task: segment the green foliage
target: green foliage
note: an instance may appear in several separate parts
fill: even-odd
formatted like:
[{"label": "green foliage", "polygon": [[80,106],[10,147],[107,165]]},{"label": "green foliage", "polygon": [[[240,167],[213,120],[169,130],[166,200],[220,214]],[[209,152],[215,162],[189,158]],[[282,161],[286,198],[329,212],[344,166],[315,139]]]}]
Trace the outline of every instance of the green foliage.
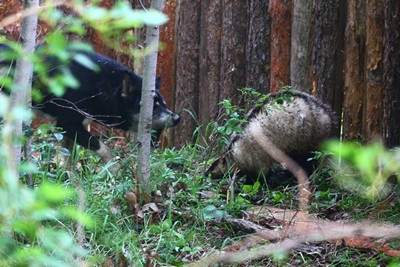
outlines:
[{"label": "green foliage", "polygon": [[131,32],[128,32],[133,28],[138,28],[147,25],[159,26],[167,22],[168,18],[166,15],[156,10],[134,10],[128,2],[121,1],[117,1],[114,6],[108,9],[100,6],[100,1],[92,1],[89,5],[81,0],[75,0],[68,6],[79,15],[75,17],[72,11],[69,15],[65,15],[60,9],[54,8],[50,8],[50,4],[40,15],[45,21],[55,28],[62,26],[62,32],[73,33],[83,36],[86,34],[86,24],[96,31],[102,39],[104,43],[127,52],[134,54],[134,52],[126,49],[126,44],[132,44],[135,39]]},{"label": "green foliage", "polygon": [[242,188],[244,192],[248,194],[253,195],[258,192],[259,192],[259,191],[261,184],[259,181],[257,181],[252,185],[244,185]]},{"label": "green foliage", "polygon": [[209,205],[202,209],[203,218],[206,220],[209,220],[219,218],[219,219],[226,218],[227,216],[227,212],[222,210],[217,209],[214,205]]},{"label": "green foliage", "polygon": [[[243,187],[242,193],[234,195],[233,188],[227,203],[226,189],[220,181],[211,181],[201,175],[206,164],[204,157],[208,154],[209,147],[204,147],[196,143],[177,149],[154,150],[151,155],[152,166],[151,170],[152,184],[155,194],[149,206],[158,210],[143,211],[143,218],[139,216],[126,200],[124,196],[134,188],[136,144],[132,142],[124,152],[115,148],[113,152],[120,155],[129,150],[129,156],[120,160],[121,170],[117,176],[109,173],[106,166],[99,167],[99,157],[88,150],[78,148],[76,161],[80,164],[76,179],[81,185],[86,197],[85,213],[77,211],[77,195],[58,159],[60,153],[69,156],[70,152],[61,149],[62,131],[49,125],[43,125],[36,130],[26,129],[25,134],[34,136],[32,149],[38,153],[33,165],[23,164],[20,170],[14,170],[8,152],[12,145],[7,138],[12,132],[6,123],[1,130],[0,155],[0,266],[54,266],[101,265],[105,258],[112,258],[116,265],[125,259],[130,266],[168,265],[183,266],[188,260],[202,257],[215,248],[223,248],[231,242],[234,231],[227,225],[213,226],[212,221],[244,214],[250,203],[249,199],[263,192],[263,203],[281,207],[293,207],[293,197],[296,193],[295,188],[263,191],[258,181],[254,185]],[[45,47],[28,58],[34,61],[38,78],[57,95],[62,95],[66,86],[73,87],[79,86],[65,67],[60,75],[48,77],[44,55],[54,55],[63,63],[73,58],[89,68],[93,68],[93,62],[75,53],[76,49],[90,50],[90,46],[80,43],[68,44],[63,32],[71,32],[84,35],[85,23],[98,30],[107,44],[121,48],[122,40],[131,42],[135,39],[129,34],[121,34],[130,28],[145,24],[158,25],[164,22],[167,17],[156,11],[145,12],[132,10],[125,2],[119,2],[109,11],[98,6],[85,6],[82,1],[74,1],[71,7],[80,17],[64,16],[60,9],[46,8],[42,13],[43,18],[54,27],[61,25],[62,30],[48,35]],[[340,168],[336,170],[321,168],[311,178],[315,184],[314,203],[316,209],[328,207],[339,202],[340,207],[349,210],[360,207],[362,200],[332,186],[329,179],[336,172],[345,185],[362,192],[370,198],[383,191],[387,180],[393,173],[398,173],[399,151],[386,151],[376,144],[366,148],[352,144],[332,144],[328,146],[335,156],[340,155]],[[235,106],[229,99],[220,103],[224,110],[219,122],[209,126],[212,135],[220,140],[219,147],[225,146],[232,134],[241,133],[247,109]],[[398,267],[398,260],[391,260],[384,256],[363,256],[363,260],[357,260],[359,251],[349,249],[333,256],[323,255],[334,265],[361,266],[374,266],[384,262]],[[0,93],[0,116],[10,119],[22,116],[29,119],[25,109],[10,110],[7,97]],[[241,92],[247,106],[261,106],[269,97],[249,88],[244,88]],[[86,230],[84,249],[75,242],[76,222],[84,223]],[[18,174],[33,173],[35,188],[29,188],[21,183]],[[17,53],[1,55],[15,59],[24,57],[21,46],[11,43]],[[291,264],[288,254],[279,254],[274,259],[279,264]],[[292,262],[313,263],[313,258],[303,254]],[[12,88],[12,79],[7,75],[0,80],[7,88]],[[398,221],[399,208],[391,209],[393,221]],[[277,109],[285,101],[291,101],[285,96],[275,101]],[[144,207],[142,200],[138,195],[138,207]],[[152,257],[149,252],[154,252],[157,256]],[[43,91],[35,96],[40,98]],[[351,170],[350,174],[341,170]]]},{"label": "green foliage", "polygon": [[[183,266],[188,258],[193,259],[210,251],[212,247],[223,248],[231,243],[233,238],[243,238],[236,234],[237,230],[233,229],[227,224],[215,223],[228,216],[242,217],[250,205],[249,198],[263,192],[263,204],[284,208],[294,208],[296,188],[283,188],[266,191],[261,189],[257,183],[242,194],[235,195],[231,192],[230,202],[226,203],[226,196],[221,181],[211,181],[201,176],[205,148],[196,144],[186,146],[179,150],[175,148],[153,151],[151,155],[151,175],[154,192],[159,191],[160,200],[155,205],[159,208],[159,212],[146,212],[141,219],[129,208],[124,200],[125,193],[133,189],[134,166],[137,146],[132,142],[125,148],[130,152],[130,156],[123,160],[123,170],[116,176],[99,171],[99,159],[97,155],[87,150],[79,155],[78,160],[82,167],[77,170],[85,192],[87,201],[86,213],[91,217],[93,227],[87,228],[87,236],[88,241],[86,254],[95,265],[101,265],[105,257],[111,257],[116,264],[120,261],[112,256],[122,253],[129,265],[146,266],[147,260],[162,266],[168,265]],[[357,209],[358,213],[366,216],[367,212],[358,212],[363,201],[353,195],[345,195],[326,180],[334,171],[322,168],[313,176],[315,189],[313,204],[318,211],[339,203],[340,207],[347,210]],[[361,256],[365,262],[372,264],[381,261],[389,263],[390,259],[380,255],[374,256],[358,255],[359,251],[352,249],[342,249],[338,256],[326,255],[326,259],[337,264],[368,266],[354,257]],[[45,147],[46,138],[50,138],[48,143],[58,143],[55,134],[59,134],[56,129],[46,130],[45,126],[39,131],[34,131],[34,137],[39,139],[40,146]],[[273,260],[278,264],[290,264],[297,259],[312,264],[313,258],[309,255],[298,256],[283,254],[274,256]],[[74,217],[67,214],[60,218],[64,228],[69,232],[74,232]],[[60,179],[56,169],[51,169],[51,175],[38,177],[36,181],[54,182]],[[51,230],[59,228],[57,223],[46,221],[45,225],[52,226]],[[148,258],[143,251],[158,254],[156,258]],[[114,153],[118,154],[123,152],[115,148]],[[41,164],[39,168],[44,169],[46,164]],[[206,192],[212,192],[206,198]],[[108,142],[114,142],[112,137]],[[255,261],[252,266],[258,266]],[[74,203],[69,200],[68,204]]]},{"label": "green foliage", "polygon": [[36,191],[13,181],[14,177],[0,165],[0,236],[0,266],[76,266],[76,257],[87,257],[87,251],[75,244],[73,236],[68,232],[64,230],[57,230],[52,227],[45,226],[50,223],[61,226],[59,222],[68,218],[75,219],[90,227],[90,221],[87,216],[79,212],[73,207],[64,203],[74,195],[73,191],[59,185],[44,182]]},{"label": "green foliage", "polygon": [[[60,167],[52,168],[54,157],[60,149],[58,144],[62,139],[62,132],[44,124],[35,131],[29,128],[23,130],[27,136],[33,136],[35,141],[32,146],[39,155],[33,165],[22,162],[19,170],[14,166],[11,151],[14,143],[24,141],[24,137],[12,135],[14,131],[11,122],[17,118],[21,118],[28,123],[31,118],[30,113],[22,104],[11,109],[8,97],[0,93],[0,117],[4,118],[4,123],[0,125],[1,129],[0,144],[1,148],[0,153],[0,266],[89,266],[90,260],[96,253],[83,248],[75,242],[75,223],[82,224],[87,230],[99,229],[98,221],[89,219],[88,215],[77,210],[77,197],[74,189],[68,181],[64,181],[66,172]],[[75,11],[66,16],[61,9],[55,7],[47,0],[39,16],[56,30],[49,33],[45,39],[46,45],[38,48],[33,55],[24,55],[22,45],[4,39],[1,41],[11,47],[10,51],[3,51],[0,56],[2,60],[13,61],[24,59],[34,62],[35,80],[57,96],[63,96],[66,87],[76,88],[80,86],[67,67],[72,58],[88,68],[96,69],[94,63],[81,54],[76,54],[77,50],[91,51],[91,46],[79,42],[67,43],[66,33],[85,35],[86,24],[96,30],[107,44],[120,49],[123,40],[125,45],[133,42],[134,38],[129,31],[134,27],[140,27],[146,24],[157,26],[167,21],[167,16],[155,10],[141,11],[133,10],[127,2],[119,1],[111,9],[101,8],[95,0],[89,5],[79,0],[68,2],[68,7]],[[1,88],[9,91],[13,89],[13,68],[1,68],[0,83]],[[58,74],[49,74],[48,64],[49,57],[56,58],[59,63]],[[19,174],[32,174],[34,178],[34,188],[29,188],[23,184]],[[82,175],[86,175],[92,171],[94,159],[99,160],[96,156],[88,158],[86,169],[82,168]],[[38,101],[49,92],[33,90],[32,96]],[[180,241],[175,246],[184,249],[185,245]],[[78,157],[84,157],[85,153],[78,153]],[[123,50],[133,55],[135,51]],[[84,181],[83,176],[78,176],[79,181]],[[137,250],[136,258],[142,252]],[[69,155],[69,151],[64,151],[64,155]],[[56,159],[55,166],[60,163]],[[113,225],[119,227],[118,222]],[[179,236],[176,232],[173,236]],[[94,212],[89,210],[89,214]]]},{"label": "green foliage", "polygon": [[385,149],[380,143],[371,143],[365,146],[352,142],[335,142],[333,141],[326,144],[326,149],[332,152],[335,162],[335,167],[337,171],[336,178],[339,183],[344,186],[357,192],[362,196],[371,199],[381,198],[387,195],[391,190],[391,184],[388,183],[389,179],[399,179],[395,176],[400,172],[400,154],[398,149],[390,150]]}]

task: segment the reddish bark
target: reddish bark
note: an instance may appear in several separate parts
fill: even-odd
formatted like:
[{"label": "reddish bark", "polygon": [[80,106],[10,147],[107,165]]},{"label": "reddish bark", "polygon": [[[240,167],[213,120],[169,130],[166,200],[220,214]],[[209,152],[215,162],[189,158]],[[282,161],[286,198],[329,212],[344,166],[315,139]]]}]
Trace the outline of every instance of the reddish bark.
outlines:
[{"label": "reddish bark", "polygon": [[344,52],[346,56],[345,61],[345,66],[344,70],[345,76],[345,84],[343,89],[344,95],[343,108],[344,106],[343,119],[344,128],[343,135],[344,139],[349,140],[356,139],[362,137],[362,106],[365,83],[364,82],[364,56],[363,52],[365,51],[365,30],[360,22],[362,15],[362,8],[357,6],[357,0],[348,0],[348,8],[347,23],[345,31],[345,48]]},{"label": "reddish bark", "polygon": [[269,8],[271,19],[271,88],[270,92],[276,92],[281,87],[281,83],[288,85],[290,84],[290,61],[291,39],[291,20],[292,0],[271,0]]},{"label": "reddish bark", "polygon": [[[177,0],[165,0],[164,5],[163,12],[168,15],[169,21],[165,24],[160,27],[160,51],[158,54],[157,75],[162,77],[162,82],[160,90],[163,95],[168,106],[168,108],[173,109],[175,101],[175,55],[175,38],[176,20],[176,16]],[[166,146],[172,143],[172,137],[173,131],[172,129],[167,132],[169,133],[162,135],[166,137],[162,140],[161,145]]]},{"label": "reddish bark", "polygon": [[[232,244],[223,250],[228,253],[223,255],[212,263],[221,262],[227,263],[238,253],[242,253],[244,257],[249,254],[254,255],[266,255],[278,251],[294,249],[301,243],[310,242],[328,242],[374,251],[378,251],[390,256],[400,256],[400,248],[391,246],[390,239],[399,237],[399,226],[395,225],[384,225],[370,222],[358,223],[352,223],[341,221],[329,221],[318,218],[314,215],[302,211],[277,209],[272,207],[259,207],[255,206],[252,210],[247,210],[248,219],[235,219],[230,217],[226,218],[226,222],[229,223],[232,229],[238,229],[252,234]],[[267,240],[277,245],[270,244],[263,245]],[[257,245],[265,246],[258,251]]]},{"label": "reddish bark", "polygon": [[363,139],[366,141],[370,141],[375,137],[381,137],[383,113],[382,105],[383,97],[382,89],[383,69],[383,8],[382,1],[378,0],[368,0],[366,7],[367,16],[366,19],[366,53],[367,60],[366,65],[366,94],[364,106],[363,127]]}]

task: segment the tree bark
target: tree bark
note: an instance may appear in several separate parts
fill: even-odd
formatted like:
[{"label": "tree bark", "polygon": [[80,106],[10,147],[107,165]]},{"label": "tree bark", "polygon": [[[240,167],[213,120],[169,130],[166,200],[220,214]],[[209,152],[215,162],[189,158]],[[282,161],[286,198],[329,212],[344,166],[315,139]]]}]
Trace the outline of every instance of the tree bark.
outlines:
[{"label": "tree bark", "polygon": [[270,89],[270,29],[271,19],[268,11],[269,1],[263,0],[255,0],[251,1],[248,1],[248,16],[249,22],[246,49],[246,58],[245,62],[246,66],[246,87],[253,88],[262,93],[268,93]]},{"label": "tree bark", "polygon": [[400,1],[385,0],[383,1],[384,11],[384,34],[383,41],[384,45],[383,66],[383,94],[384,99],[383,106],[384,112],[383,125],[383,136],[385,145],[390,148],[400,146],[400,48]]},{"label": "tree bark", "polygon": [[[145,56],[144,61],[143,81],[141,105],[140,112],[138,130],[138,160],[137,175],[139,185],[143,192],[147,194],[151,194],[150,171],[150,157],[151,135],[151,130],[153,110],[155,91],[155,85],[157,61],[157,56],[159,40],[159,26],[146,26],[146,40],[147,48],[151,49],[151,53]],[[162,11],[163,5],[163,0],[152,0],[150,8]]]},{"label": "tree bark", "polygon": [[[167,104],[168,108],[174,111],[175,99],[175,80],[176,68],[175,59],[176,55],[175,50],[176,37],[175,33],[177,28],[176,15],[177,17],[177,6],[179,1],[171,0],[164,2],[163,12],[168,15],[169,19],[168,22],[160,27],[160,44],[162,47],[158,55],[157,76],[162,76],[162,82],[160,90]],[[175,129],[170,127],[167,131],[166,129],[161,137],[161,148],[171,145],[173,142],[173,138]]]},{"label": "tree bark", "polygon": [[366,67],[366,95],[365,100],[363,122],[364,120],[363,131],[363,136],[365,141],[370,141],[376,137],[381,137],[382,131],[383,110],[382,108],[383,94],[382,90],[383,68],[383,5],[381,0],[367,0],[366,11],[367,15],[366,20],[366,53],[367,58]]},{"label": "tree bark", "polygon": [[311,43],[310,41],[311,31],[311,21],[312,23],[311,14],[313,0],[298,0],[293,2],[293,9],[291,35],[291,48],[290,71],[290,75],[291,85],[295,86],[296,89],[305,92],[310,93],[312,88],[311,87],[310,75],[311,73],[309,56]]},{"label": "tree bark", "polygon": [[[324,103],[331,105],[339,120],[342,113],[343,65],[344,57],[343,51],[344,41],[344,28],[346,17],[346,5],[339,0],[317,0],[315,3],[312,34],[312,51],[311,55],[312,63],[312,94],[322,99]],[[335,135],[340,136],[340,127],[338,127]]]},{"label": "tree bark", "polygon": [[[23,58],[17,60],[16,64],[14,82],[10,96],[11,102],[11,111],[16,112],[15,108],[21,105],[25,107],[31,107],[31,83],[33,68],[33,63],[26,58],[26,57],[34,52],[35,48],[36,34],[38,19],[38,14],[31,14],[33,15],[26,16],[22,18],[20,40],[24,48],[24,53]],[[22,129],[23,119],[19,116],[15,116],[11,121],[13,129],[13,137],[20,138],[23,134]],[[22,144],[18,142],[13,148],[13,157],[16,170],[19,170],[22,153],[21,148],[22,148]],[[32,8],[37,8],[39,5],[39,0],[24,0],[24,5],[23,9],[26,10]]]},{"label": "tree bark", "polygon": [[[219,102],[225,99],[232,99],[232,103],[236,105],[242,105],[244,104],[240,94],[237,89],[245,87],[246,83],[245,66],[244,68],[246,58],[245,54],[246,50],[247,30],[247,5],[246,1],[222,1],[221,10],[222,19],[221,22],[221,52],[220,81],[219,85],[220,91],[217,106]],[[216,116],[217,112],[211,114],[211,116]],[[207,123],[207,120],[203,120],[203,124]],[[212,94],[208,98],[213,99]]]},{"label": "tree bark", "polygon": [[281,84],[290,85],[290,63],[291,21],[292,0],[271,0],[269,8],[271,19],[271,92],[275,92],[281,88]]},{"label": "tree bark", "polygon": [[365,48],[365,5],[364,0],[349,0],[348,3],[347,23],[345,31],[345,48],[344,52],[346,56],[344,71],[345,83],[343,90],[344,94],[343,109],[344,107],[343,118],[343,122],[345,126],[343,133],[343,138],[346,140],[362,139],[362,105],[364,97],[365,79],[365,64],[364,60]]},{"label": "tree bark", "polygon": [[221,88],[220,84],[222,75],[221,70],[221,58],[222,14],[222,7],[221,0],[205,0],[201,2],[201,26],[202,24],[200,35],[200,65],[199,74],[200,78],[198,103],[199,107],[199,123],[216,120],[218,115],[218,104],[221,92]]},{"label": "tree bark", "polygon": [[192,140],[193,134],[197,126],[199,110],[198,106],[200,77],[199,73],[200,69],[199,57],[201,56],[200,45],[200,35],[202,30],[205,30],[205,25],[201,26],[201,0],[187,0],[180,2],[178,9],[178,19],[176,33],[176,69],[175,110],[179,113],[181,120],[175,129],[174,140],[174,146],[179,147],[185,146],[186,142]]}]

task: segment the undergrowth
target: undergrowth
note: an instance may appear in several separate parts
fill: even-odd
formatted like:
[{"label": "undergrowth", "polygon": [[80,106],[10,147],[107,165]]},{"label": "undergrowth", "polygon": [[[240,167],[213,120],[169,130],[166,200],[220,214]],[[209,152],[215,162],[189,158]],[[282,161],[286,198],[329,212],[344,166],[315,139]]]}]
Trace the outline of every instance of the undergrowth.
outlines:
[{"label": "undergrowth", "polygon": [[[239,180],[235,185],[236,191],[229,187],[231,183],[230,174],[218,182],[202,175],[210,160],[206,161],[205,156],[209,150],[208,146],[197,144],[187,145],[181,149],[174,148],[156,149],[152,151],[151,158],[152,165],[151,176],[153,191],[152,199],[142,199],[140,194],[135,196],[137,202],[132,202],[127,193],[135,191],[136,145],[133,141],[120,146],[116,145],[117,138],[111,138],[107,141],[109,146],[114,146],[115,156],[119,155],[120,171],[114,175],[108,172],[96,154],[80,148],[77,161],[77,176],[86,196],[85,213],[91,218],[93,226],[85,230],[85,248],[90,256],[90,261],[96,266],[113,266],[108,264],[118,264],[122,266],[163,266],[170,265],[179,266],[197,260],[236,242],[244,237],[240,232],[220,220],[229,215],[239,218],[247,217],[247,210],[254,205],[270,206],[278,208],[297,208],[297,185],[290,185],[273,188],[260,184],[253,185],[250,191],[241,185]],[[374,198],[367,199],[354,191],[339,186],[334,177],[338,171],[329,166],[322,165],[310,177],[313,187],[312,212],[325,219],[356,221],[362,219],[369,219],[395,222],[399,222],[400,206],[397,200],[381,205],[382,199]],[[380,253],[369,254],[356,249],[329,243],[308,244],[284,254],[259,259],[232,266],[322,266],[328,264],[334,266],[375,266],[381,264],[396,264],[395,259]],[[48,136],[44,138],[36,130],[33,150],[38,151],[36,163],[40,171],[35,176],[35,184],[50,183],[60,183],[67,188],[74,188],[56,156],[59,148],[59,132],[47,132]],[[73,220],[62,221],[62,227],[74,234],[76,225]],[[44,222],[52,227],[59,227],[60,223]],[[68,200],[69,205],[75,201]]]},{"label": "undergrowth", "polygon": [[[88,265],[99,266],[182,266],[208,256],[242,240],[249,234],[224,220],[229,217],[253,220],[248,211],[256,205],[261,206],[296,210],[298,203],[297,183],[290,183],[273,188],[260,182],[250,185],[243,185],[240,179],[232,183],[233,173],[227,173],[222,180],[214,180],[203,175],[204,171],[221,152],[224,143],[213,142],[215,137],[226,141],[234,131],[241,131],[238,127],[244,120],[236,119],[243,115],[238,108],[225,102],[224,107],[230,109],[220,120],[219,125],[224,125],[224,129],[210,126],[213,131],[208,137],[180,149],[174,148],[154,149],[151,154],[151,175],[152,195],[150,199],[135,190],[136,176],[136,142],[123,139],[119,134],[103,140],[113,151],[119,171],[113,174],[108,171],[110,164],[104,165],[95,153],[79,147],[75,163],[77,167],[76,178],[85,195],[85,214],[73,213],[51,219],[46,218],[34,222],[48,230],[62,230],[65,246],[71,246],[71,252],[64,251],[63,259],[80,258]],[[386,183],[398,181],[383,180],[382,184],[373,179],[378,174],[387,178],[387,173],[396,173],[398,166],[392,161],[398,159],[397,151],[382,152],[376,144],[371,147],[342,143],[340,147],[340,163],[333,154],[320,151],[315,154],[315,158],[325,158],[330,164],[321,164],[309,178],[313,186],[311,212],[324,219],[351,221],[366,220],[398,223],[400,219],[400,206],[397,186]],[[298,245],[296,249],[229,266],[400,266],[398,259],[379,253],[348,247],[342,244],[325,241]],[[32,149],[35,168],[33,191],[39,192],[42,185],[53,185],[71,192],[76,190],[69,173],[64,169],[62,156],[71,155],[61,147],[64,132],[49,125],[42,125],[37,130],[25,129],[33,138]],[[40,246],[44,241],[29,237],[23,230],[9,233],[13,240],[14,252],[30,246]],[[71,194],[50,202],[51,209],[64,211],[66,207],[77,206],[77,196]],[[83,217],[87,218],[82,251],[70,238],[77,236],[76,221]],[[361,159],[362,165],[352,159],[361,152],[376,156]],[[49,241],[49,251],[59,253],[57,241]],[[363,173],[363,164],[376,167],[375,174],[370,167],[367,174]],[[398,248],[400,244],[393,239],[392,248]],[[81,266],[78,261],[71,261],[71,266]],[[3,250],[0,259],[10,252]],[[330,152],[338,148],[330,144]],[[43,256],[39,262],[44,262],[47,258]],[[11,240],[2,238],[1,243]],[[357,179],[363,179],[361,183],[356,183]],[[352,186],[346,186],[349,180]],[[50,253],[45,250],[42,255]]]}]

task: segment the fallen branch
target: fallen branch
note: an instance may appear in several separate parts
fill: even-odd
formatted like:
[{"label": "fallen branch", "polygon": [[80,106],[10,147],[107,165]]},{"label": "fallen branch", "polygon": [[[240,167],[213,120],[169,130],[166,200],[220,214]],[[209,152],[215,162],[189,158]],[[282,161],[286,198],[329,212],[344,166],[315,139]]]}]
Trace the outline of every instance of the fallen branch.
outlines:
[{"label": "fallen branch", "polygon": [[255,139],[259,146],[263,148],[274,160],[284,165],[296,178],[298,182],[299,188],[299,209],[303,211],[308,211],[311,201],[311,188],[308,179],[307,173],[303,170],[299,164],[287,155],[266,136],[263,132],[262,127],[254,127],[253,131],[253,135],[259,137]]},{"label": "fallen branch", "polygon": [[[253,222],[242,219],[235,219],[228,217],[226,221],[231,224],[236,228],[244,227],[247,230],[253,231],[257,234],[245,238],[240,241],[225,248],[224,251],[214,253],[208,257],[194,263],[188,266],[206,266],[218,264],[235,263],[242,262],[285,251],[295,248],[302,243],[309,242],[319,242],[324,241],[338,243],[354,247],[369,249],[381,252],[391,256],[400,256],[400,251],[390,247],[389,240],[400,237],[400,226],[390,224],[380,225],[369,222],[355,223],[348,223],[341,221],[327,221],[301,211],[286,210],[264,207],[256,207],[248,212],[253,220],[265,219],[273,222],[273,226],[263,227]],[[277,242],[267,245],[259,245],[266,241]]]}]

